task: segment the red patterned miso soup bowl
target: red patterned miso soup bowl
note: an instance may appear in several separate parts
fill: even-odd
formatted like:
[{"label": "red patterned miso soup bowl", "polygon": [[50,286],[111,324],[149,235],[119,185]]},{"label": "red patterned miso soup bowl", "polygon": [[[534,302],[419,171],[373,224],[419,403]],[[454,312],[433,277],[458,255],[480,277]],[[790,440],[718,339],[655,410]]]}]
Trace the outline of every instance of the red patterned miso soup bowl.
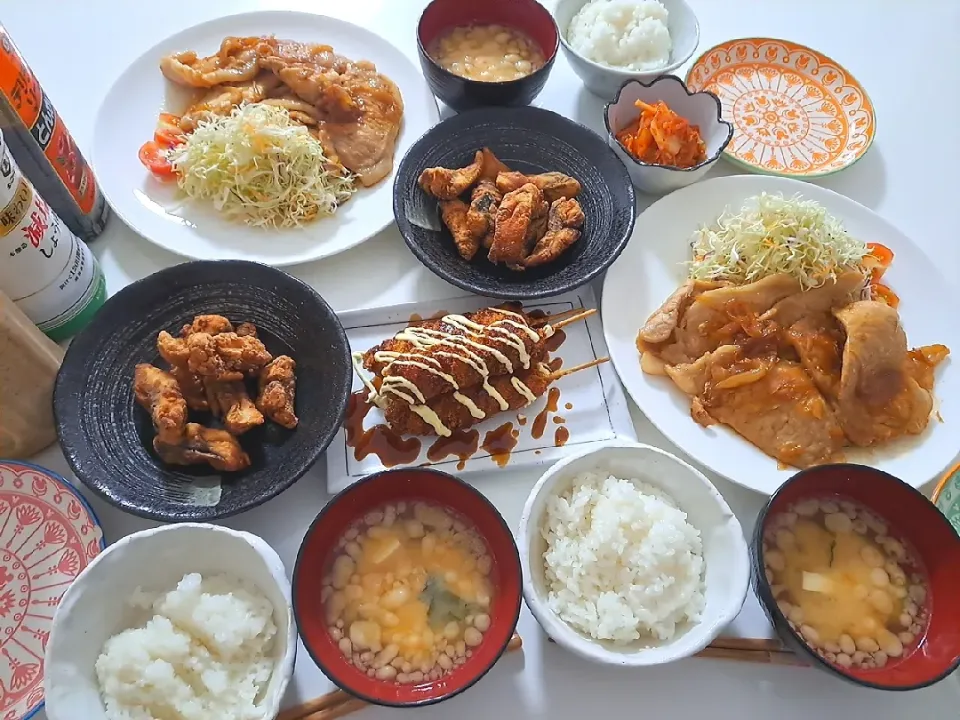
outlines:
[{"label": "red patterned miso soup bowl", "polygon": [[862,465],[836,464],[810,468],[793,476],[773,495],[757,520],[752,546],[754,585],[763,607],[784,642],[816,667],[855,684],[885,690],[910,690],[932,685],[960,666],[960,535],[929,500],[912,487],[885,472]]},{"label": "red patterned miso soup bowl", "polygon": [[332,499],[312,523],[301,546],[293,576],[294,611],[303,645],[320,668],[340,688],[370,703],[395,707],[433,704],[457,695],[479,681],[507,649],[519,617],[522,585],[518,551],[511,531],[495,507],[477,490],[447,473],[425,469],[398,469],[367,476]]}]

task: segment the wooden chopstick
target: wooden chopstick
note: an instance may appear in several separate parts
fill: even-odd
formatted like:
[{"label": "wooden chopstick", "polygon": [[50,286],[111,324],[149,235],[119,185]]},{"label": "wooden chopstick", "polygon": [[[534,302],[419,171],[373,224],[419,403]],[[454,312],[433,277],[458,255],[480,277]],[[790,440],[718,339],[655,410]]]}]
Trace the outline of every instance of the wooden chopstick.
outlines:
[{"label": "wooden chopstick", "polygon": [[[319,697],[282,711],[277,715],[276,720],[336,720],[368,706],[366,702],[338,689]],[[507,645],[506,652],[510,652],[522,649],[522,639],[519,634],[515,633]]]},{"label": "wooden chopstick", "polygon": [[793,653],[788,651],[752,650],[709,646],[694,656],[700,658],[730,660],[767,664],[793,666],[806,666],[808,665]]},{"label": "wooden chopstick", "polygon": [[[694,656],[700,658],[733,660],[758,663],[794,666],[809,666],[803,660],[787,649],[777,640],[769,639],[749,638],[719,637],[706,648]],[[555,642],[552,638],[548,638],[549,642]]]}]

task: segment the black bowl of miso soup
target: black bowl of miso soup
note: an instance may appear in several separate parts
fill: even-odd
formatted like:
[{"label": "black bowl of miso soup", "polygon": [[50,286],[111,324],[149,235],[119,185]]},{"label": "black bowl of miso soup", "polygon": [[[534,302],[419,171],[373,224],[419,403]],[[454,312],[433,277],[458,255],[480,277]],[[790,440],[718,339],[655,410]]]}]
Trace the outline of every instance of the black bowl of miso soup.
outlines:
[{"label": "black bowl of miso soup", "polygon": [[422,70],[433,93],[457,112],[479,107],[528,105],[540,93],[553,66],[559,45],[559,32],[551,13],[535,0],[484,0],[480,3],[461,0],[433,0],[424,11],[418,25],[418,52]]},{"label": "black bowl of miso soup", "polygon": [[810,468],[793,476],[772,496],[757,520],[751,547],[754,586],[764,610],[787,646],[818,668],[857,685],[895,691],[913,690],[937,683],[960,665],[960,535],[933,504],[912,486],[880,470],[863,465],[835,464]]}]

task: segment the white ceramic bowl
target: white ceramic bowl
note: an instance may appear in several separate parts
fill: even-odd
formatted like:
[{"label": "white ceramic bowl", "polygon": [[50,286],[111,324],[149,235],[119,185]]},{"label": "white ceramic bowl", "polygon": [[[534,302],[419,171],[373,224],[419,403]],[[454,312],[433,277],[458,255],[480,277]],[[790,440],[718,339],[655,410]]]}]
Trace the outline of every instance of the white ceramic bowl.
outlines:
[{"label": "white ceramic bowl", "polygon": [[274,605],[274,618],[278,631],[274,647],[274,670],[262,703],[265,718],[274,718],[292,674],[297,644],[292,611],[290,584],[280,558],[266,542],[254,535],[208,524],[173,524],[132,534],[111,545],[79,575],[64,595],[56,613],[46,651],[45,669],[46,711],[48,720],[105,720],[105,715],[95,671],[95,663],[107,639],[131,626],[133,612],[127,602],[135,589],[163,591],[174,589],[185,573],[196,572],[207,575],[224,573],[254,585]]},{"label": "white ceramic bowl", "polygon": [[624,81],[631,79],[651,80],[675,70],[691,58],[699,43],[700,35],[699,24],[695,14],[685,0],[660,0],[668,12],[668,27],[672,42],[672,50],[668,64],[655,70],[647,71],[635,71],[614,68],[589,60],[572,48],[566,38],[572,19],[589,0],[557,0],[554,17],[559,30],[561,45],[568,60],[576,73],[582,80],[587,89],[605,101],[611,100]]},{"label": "white ceramic bowl", "polygon": [[[630,79],[620,88],[613,101],[605,105],[604,116],[608,143],[625,165],[634,185],[639,191],[649,194],[665,194],[700,180],[718,159],[733,137],[734,129],[732,124],[722,119],[720,100],[710,92],[691,92],[681,79],[672,76],[663,76],[648,83]],[[636,120],[639,112],[635,105],[637,99],[649,104],[662,101],[681,117],[698,126],[706,148],[707,159],[694,167],[682,169],[649,164],[637,160],[627,152],[616,138],[616,133]]]},{"label": "white ceramic bowl", "polygon": [[[702,473],[673,455],[651,446],[627,442],[613,442],[560,461],[548,470],[533,488],[524,508],[518,534],[518,543],[523,574],[524,597],[528,606],[546,633],[564,648],[591,661],[618,666],[633,667],[662,664],[694,655],[712,642],[739,613],[747,592],[750,576],[750,564],[748,550],[739,521],[716,489]],[[547,499],[568,489],[576,476],[588,471],[608,473],[620,478],[640,480],[660,488],[673,498],[687,515],[688,521],[701,532],[705,565],[705,609],[700,621],[687,626],[671,641],[655,644],[638,641],[635,645],[617,646],[596,641],[568,626],[548,607],[543,556],[545,545],[541,530]]]}]

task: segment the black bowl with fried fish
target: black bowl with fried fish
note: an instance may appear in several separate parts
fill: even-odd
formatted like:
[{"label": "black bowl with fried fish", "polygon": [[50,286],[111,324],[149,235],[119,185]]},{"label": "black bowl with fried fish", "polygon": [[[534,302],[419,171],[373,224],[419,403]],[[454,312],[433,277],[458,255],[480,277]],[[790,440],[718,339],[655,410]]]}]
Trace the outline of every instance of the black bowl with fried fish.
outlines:
[{"label": "black bowl with fried fish", "polygon": [[[125,288],[111,298],[70,345],[55,383],[54,406],[60,443],[71,470],[88,487],[121,510],[160,521],[206,521],[223,518],[257,506],[289,488],[316,462],[336,435],[344,417],[352,380],[349,344],[335,313],[317,292],[293,276],[266,265],[242,261],[198,261],[167,268]],[[170,357],[177,347],[216,375],[191,374],[203,382],[195,393]],[[278,401],[272,392],[293,375],[296,381]],[[230,325],[213,327],[203,316],[217,317]],[[158,349],[158,335],[170,345]],[[217,407],[231,405],[235,414]],[[237,392],[247,400],[238,403]]]},{"label": "black bowl with fried fish", "polygon": [[435,274],[454,285],[480,295],[495,298],[525,300],[551,297],[576,288],[595,278],[614,261],[629,241],[635,221],[635,192],[625,168],[601,137],[587,128],[550,111],[531,107],[482,109],[460,114],[438,124],[415,143],[399,165],[394,186],[394,213],[401,234],[416,257]]}]

